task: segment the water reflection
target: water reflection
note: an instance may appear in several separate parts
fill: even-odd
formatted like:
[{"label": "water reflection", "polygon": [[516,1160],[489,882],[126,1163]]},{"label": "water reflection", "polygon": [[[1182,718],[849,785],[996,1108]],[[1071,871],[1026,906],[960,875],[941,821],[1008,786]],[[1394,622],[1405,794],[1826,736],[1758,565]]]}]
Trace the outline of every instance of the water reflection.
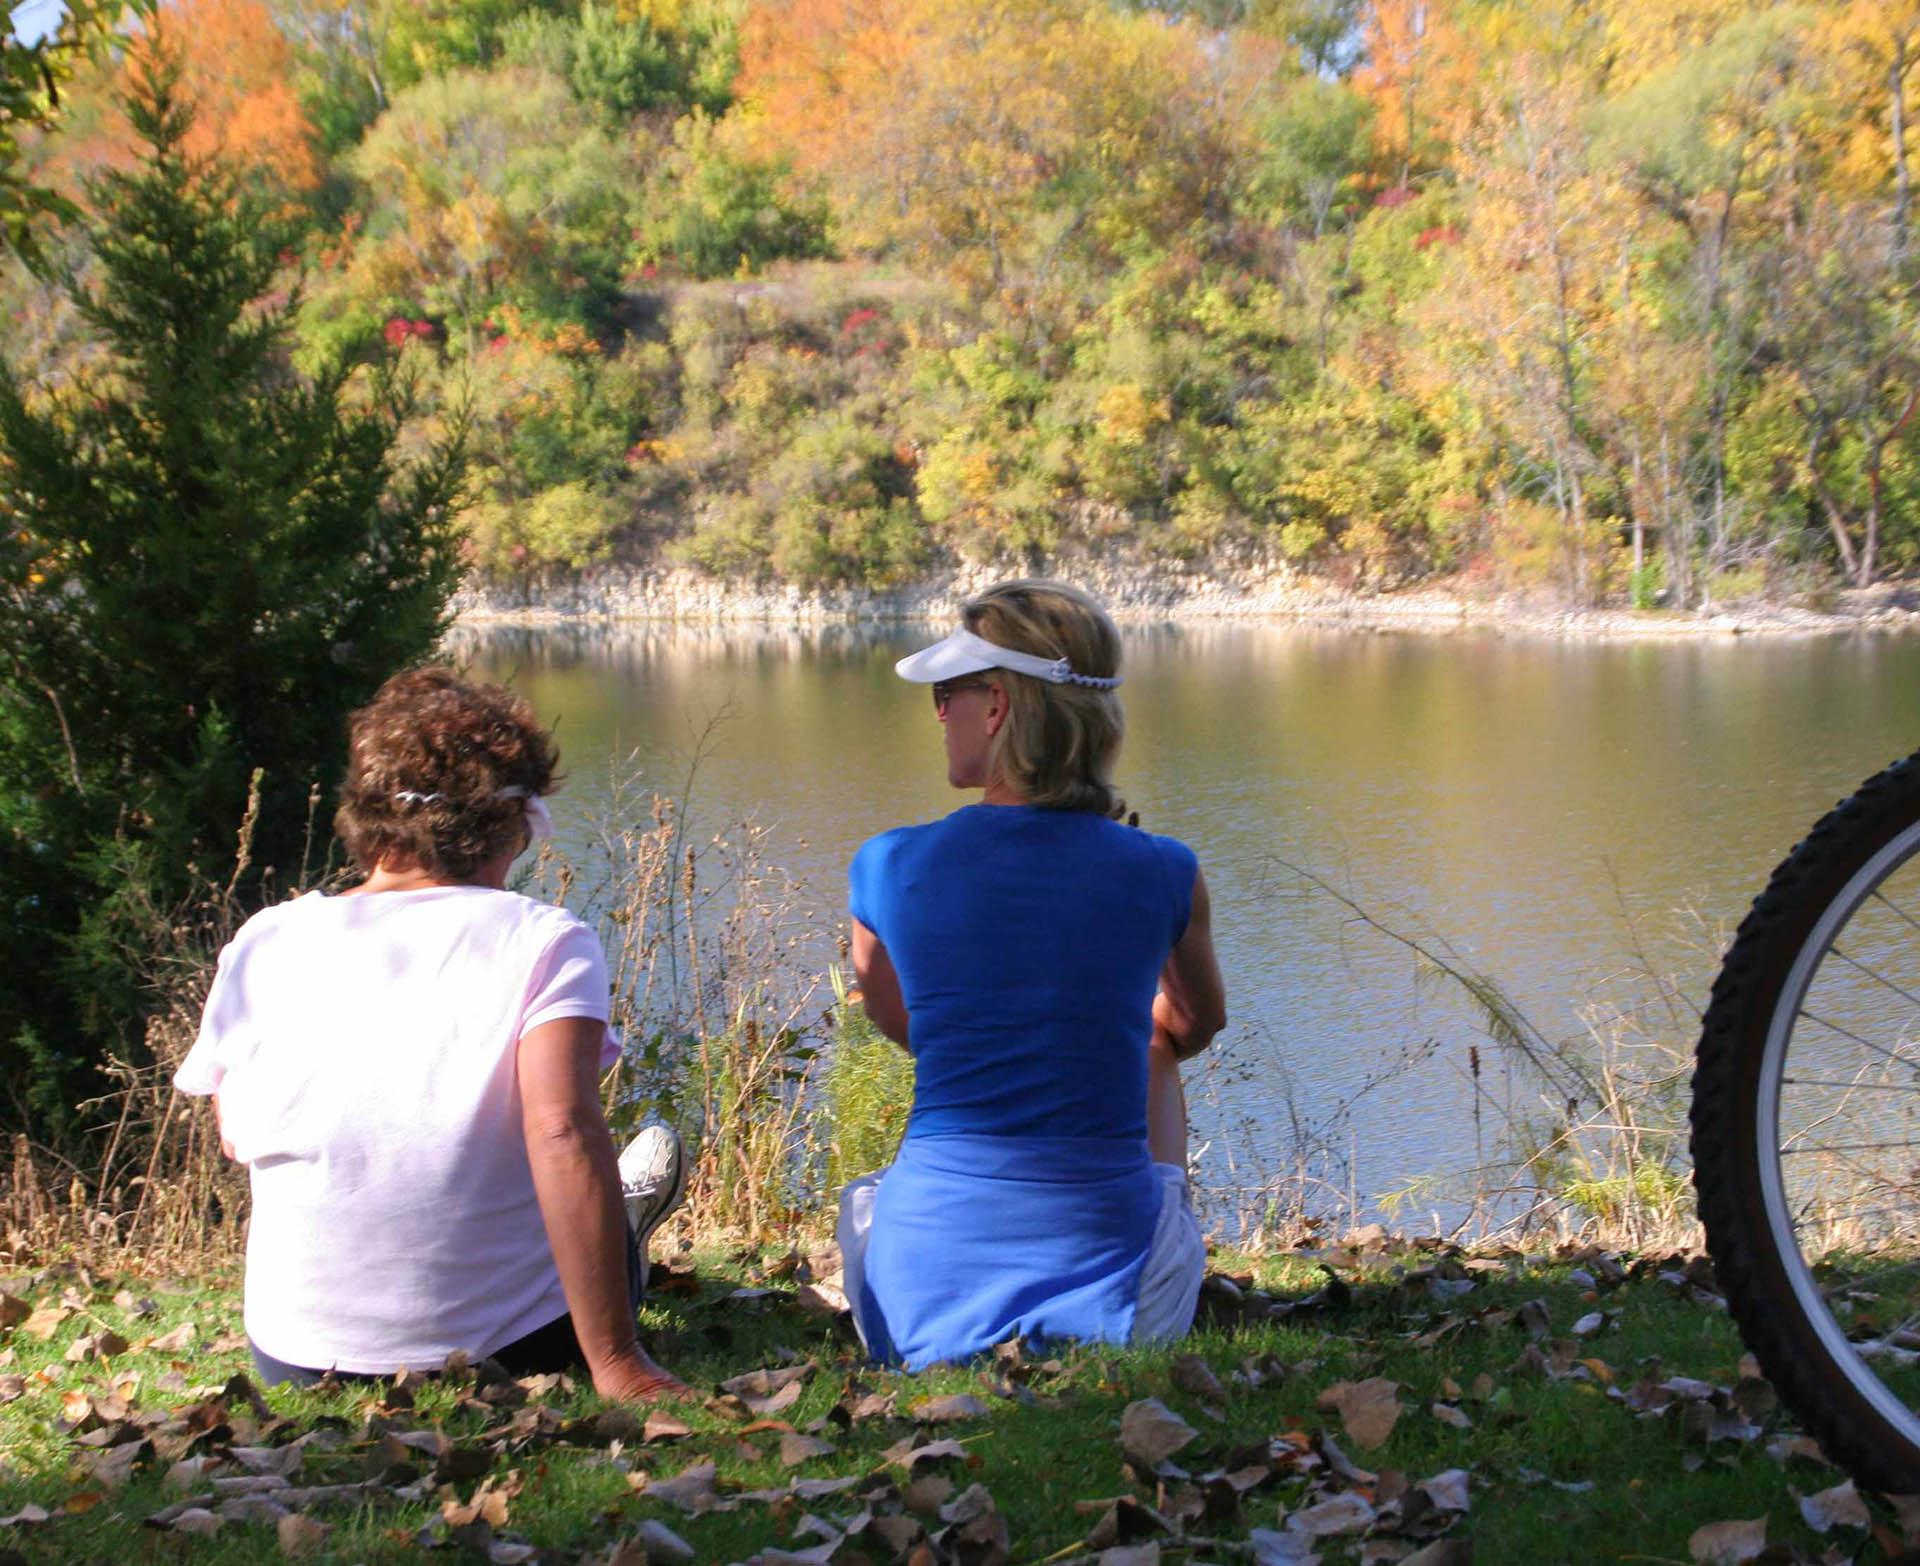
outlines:
[{"label": "water reflection", "polygon": [[[1191,841],[1208,867],[1235,1016],[1196,1127],[1220,1172],[1282,1157],[1295,1132],[1360,1094],[1350,1138],[1353,1186],[1364,1196],[1474,1161],[1466,1048],[1478,1035],[1456,995],[1420,982],[1410,952],[1375,937],[1324,897],[1304,895],[1277,861],[1309,865],[1384,917],[1449,941],[1465,966],[1497,976],[1549,1036],[1573,1032],[1597,985],[1638,964],[1685,969],[1691,999],[1703,999],[1708,969],[1676,911],[1698,909],[1709,947],[1808,823],[1867,774],[1920,742],[1920,643],[1880,638],[1591,645],[1462,635],[1439,638],[1230,624],[1127,628],[1125,793],[1148,825]],[[557,726],[574,781],[556,809],[563,831],[604,797],[610,759],[630,757],[646,782],[677,790],[702,733],[712,730],[696,793],[709,820],[753,811],[780,830],[786,863],[829,904],[839,903],[849,854],[871,832],[953,808],[927,694],[894,678],[891,663],[930,637],[893,624],[793,630],[664,624],[587,630],[464,632],[459,649],[482,675],[510,680]],[[1402,1053],[1432,1046],[1420,1069],[1391,1075]],[[1643,919],[1644,951],[1627,941],[1623,915]],[[1683,1042],[1688,1018],[1665,1026]]]}]

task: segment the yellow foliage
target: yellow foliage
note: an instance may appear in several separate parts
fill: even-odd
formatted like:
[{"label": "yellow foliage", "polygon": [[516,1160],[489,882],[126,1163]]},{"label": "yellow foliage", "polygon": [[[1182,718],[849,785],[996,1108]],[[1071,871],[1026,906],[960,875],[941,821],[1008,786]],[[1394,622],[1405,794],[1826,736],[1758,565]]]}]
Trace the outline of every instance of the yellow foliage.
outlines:
[{"label": "yellow foliage", "polygon": [[1171,404],[1166,398],[1153,398],[1138,384],[1120,384],[1109,387],[1100,397],[1097,406],[1100,433],[1103,438],[1117,445],[1131,447],[1143,445],[1153,429],[1171,419]]}]

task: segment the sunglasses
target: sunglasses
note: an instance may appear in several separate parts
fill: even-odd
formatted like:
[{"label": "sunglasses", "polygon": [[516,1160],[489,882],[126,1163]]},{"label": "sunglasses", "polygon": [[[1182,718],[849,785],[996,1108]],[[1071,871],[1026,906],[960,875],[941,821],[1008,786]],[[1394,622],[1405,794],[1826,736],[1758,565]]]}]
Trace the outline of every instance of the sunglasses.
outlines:
[{"label": "sunglasses", "polygon": [[992,682],[979,679],[957,679],[934,682],[931,686],[933,703],[937,713],[944,715],[954,693],[962,690],[991,688]]}]

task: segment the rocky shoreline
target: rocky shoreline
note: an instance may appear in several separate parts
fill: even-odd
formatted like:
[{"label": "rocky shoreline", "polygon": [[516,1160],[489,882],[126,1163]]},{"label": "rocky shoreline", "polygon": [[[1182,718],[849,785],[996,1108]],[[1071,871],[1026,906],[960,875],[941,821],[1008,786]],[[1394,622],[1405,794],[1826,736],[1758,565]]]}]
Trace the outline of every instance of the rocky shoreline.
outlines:
[{"label": "rocky shoreline", "polygon": [[[1707,636],[1807,636],[1920,630],[1920,591],[1905,584],[1837,594],[1831,610],[1753,601],[1686,612],[1582,609],[1444,584],[1377,593],[1347,591],[1276,561],[1254,560],[1195,568],[1167,562],[1085,556],[1049,561],[1046,572],[1079,583],[1099,596],[1119,620],[1131,622],[1272,621],[1359,631],[1505,635],[1570,639],[1668,639]],[[1004,568],[961,565],[892,591],[852,588],[805,589],[785,584],[728,581],[682,567],[633,563],[510,583],[469,582],[455,598],[455,613],[463,628],[493,625],[603,627],[623,623],[662,622],[803,629],[869,623],[947,621],[969,595],[1009,574]]]}]

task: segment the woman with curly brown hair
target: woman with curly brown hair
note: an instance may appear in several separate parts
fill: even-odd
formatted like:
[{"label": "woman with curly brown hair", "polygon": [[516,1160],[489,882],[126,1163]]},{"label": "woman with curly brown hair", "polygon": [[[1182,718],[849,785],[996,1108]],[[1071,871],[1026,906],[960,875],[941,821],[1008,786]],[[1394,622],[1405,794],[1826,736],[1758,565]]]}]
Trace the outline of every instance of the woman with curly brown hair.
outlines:
[{"label": "woman with curly brown hair", "polygon": [[598,1077],[616,1055],[604,958],[595,932],[567,912],[504,890],[511,862],[548,829],[544,798],[556,785],[557,750],[524,702],[502,688],[468,683],[443,667],[396,675],[352,718],[348,770],[334,826],[365,880],[344,895],[309,894],[255,914],[222,952],[197,1041],[175,1078],[181,1092],[215,1095],[224,1146],[249,1167],[253,1198],[243,1312],[258,1364],[269,1381],[435,1369],[456,1351],[494,1358],[517,1376],[585,1364],[602,1395],[641,1400],[685,1391],[639,1347],[635,1322],[647,1237],[683,1194],[678,1141],[651,1127],[618,1160],[599,1102]]}]

